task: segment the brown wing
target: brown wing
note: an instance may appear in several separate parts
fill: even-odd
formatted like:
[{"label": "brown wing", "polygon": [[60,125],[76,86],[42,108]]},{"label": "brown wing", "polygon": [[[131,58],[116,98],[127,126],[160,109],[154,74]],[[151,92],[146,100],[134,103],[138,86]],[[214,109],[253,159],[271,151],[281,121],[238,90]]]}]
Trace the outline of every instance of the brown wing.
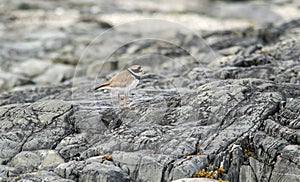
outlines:
[{"label": "brown wing", "polygon": [[102,84],[101,85],[96,87],[95,90],[108,86],[111,87],[124,87],[134,79],[134,78],[129,71],[125,70],[123,71],[122,71],[113,77],[108,81],[106,83]]},{"label": "brown wing", "polygon": [[125,70],[116,75],[112,78],[113,80],[110,84],[111,87],[125,87],[129,84],[131,83],[131,82],[134,78],[128,70]]}]

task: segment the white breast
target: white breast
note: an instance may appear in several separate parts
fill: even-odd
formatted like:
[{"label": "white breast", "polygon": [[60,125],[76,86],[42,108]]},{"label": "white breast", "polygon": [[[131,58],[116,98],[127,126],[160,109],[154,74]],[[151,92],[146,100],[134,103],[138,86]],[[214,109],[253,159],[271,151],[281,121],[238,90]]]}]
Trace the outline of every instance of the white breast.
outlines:
[{"label": "white breast", "polygon": [[128,94],[130,90],[134,89],[137,85],[139,82],[139,80],[138,79],[134,79],[130,84],[126,85],[126,87],[117,87],[113,88],[113,92],[115,93],[122,94]]},{"label": "white breast", "polygon": [[130,85],[129,84],[127,88],[128,90],[126,91],[129,91],[134,88],[136,87],[139,82],[139,80],[138,79],[134,79]]}]

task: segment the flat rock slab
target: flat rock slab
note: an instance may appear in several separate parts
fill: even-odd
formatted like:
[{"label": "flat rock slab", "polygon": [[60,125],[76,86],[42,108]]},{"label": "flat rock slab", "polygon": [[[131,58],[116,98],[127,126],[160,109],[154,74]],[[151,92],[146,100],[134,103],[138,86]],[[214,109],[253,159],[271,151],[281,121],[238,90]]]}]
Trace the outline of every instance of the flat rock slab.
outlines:
[{"label": "flat rock slab", "polygon": [[[67,120],[72,111],[72,105],[63,101],[55,100],[48,100],[46,101],[41,101],[30,104],[18,105],[8,105],[0,107],[1,119],[1,139],[0,141],[2,148],[0,155],[2,162],[9,160],[21,151],[32,151],[42,149],[50,149],[56,146],[64,136],[68,135],[72,129],[72,123]],[[29,154],[24,156],[28,156],[30,162],[30,157],[37,158]]]}]

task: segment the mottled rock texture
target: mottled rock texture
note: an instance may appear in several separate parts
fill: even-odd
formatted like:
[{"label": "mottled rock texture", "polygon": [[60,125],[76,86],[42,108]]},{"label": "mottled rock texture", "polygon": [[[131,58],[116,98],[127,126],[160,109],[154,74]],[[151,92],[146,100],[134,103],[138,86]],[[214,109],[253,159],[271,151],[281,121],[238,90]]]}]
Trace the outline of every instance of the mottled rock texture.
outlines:
[{"label": "mottled rock texture", "polygon": [[[249,1],[245,3],[212,2],[208,1],[201,2],[213,8],[224,7],[224,12],[204,10],[199,1],[192,1],[186,6],[166,5],[165,1],[160,2],[161,6],[143,0],[135,4],[128,0],[128,4],[115,1],[111,2],[94,2],[74,1],[59,3],[55,1],[36,2],[26,1],[6,2],[11,11],[6,11],[0,5],[0,49],[0,181],[59,181],[140,182],[227,181],[286,181],[295,182],[300,181],[300,47],[300,18],[294,18],[292,11],[298,4],[287,1],[271,1],[272,6]],[[133,109],[117,108],[117,97],[109,91],[93,91],[94,86],[105,81],[118,71],[131,64],[141,64],[146,71],[137,88],[128,95],[128,102]],[[199,29],[191,31],[183,25],[168,22],[163,19],[168,15],[181,21],[181,17],[204,12],[220,24],[224,21],[217,19],[231,17],[230,21],[239,21],[243,26],[239,28],[231,28],[231,24],[224,30],[217,28],[213,30]],[[160,20],[143,20],[114,27],[116,13],[125,12],[118,17],[128,17],[127,13],[140,14],[142,10],[150,14],[160,12]],[[257,7],[257,13],[237,15],[238,10],[249,11]],[[290,13],[284,17],[277,8],[290,8]],[[245,26],[245,22],[254,21],[254,25]],[[259,19],[263,13],[267,14],[265,19]],[[179,0],[180,5],[185,3]]]}]

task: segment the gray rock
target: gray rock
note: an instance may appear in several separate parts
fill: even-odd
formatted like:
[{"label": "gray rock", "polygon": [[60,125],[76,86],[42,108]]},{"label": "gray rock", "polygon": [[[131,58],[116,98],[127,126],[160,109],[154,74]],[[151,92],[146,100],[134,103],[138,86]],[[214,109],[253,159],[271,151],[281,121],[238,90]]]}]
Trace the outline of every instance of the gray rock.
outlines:
[{"label": "gray rock", "polygon": [[59,83],[68,79],[72,78],[74,73],[74,67],[68,65],[60,64],[54,64],[54,65],[45,71],[44,74],[38,76],[33,79],[34,81],[35,82],[41,84],[54,84]]},{"label": "gray rock", "polygon": [[[215,16],[226,18],[227,17],[235,18],[246,19],[261,23],[268,23],[281,20],[281,16],[279,15],[275,12],[273,12],[271,8],[262,3],[258,4],[254,4],[245,2],[240,2],[242,3],[237,3],[231,4],[227,7],[226,11],[216,11],[221,8],[225,5],[224,3],[220,3],[216,5],[217,7],[211,12],[210,13]],[[255,9],[256,11],[254,12],[251,10]],[[264,17],[263,19],[260,17]]]},{"label": "gray rock", "polygon": [[[61,182],[74,182],[73,180],[65,179],[59,176],[55,173],[50,171],[45,171],[41,170],[43,171],[38,171],[30,173],[24,174],[22,176],[18,176],[13,179],[13,181],[41,181],[50,182],[54,181]],[[10,178],[9,180],[11,180]]]},{"label": "gray rock", "polygon": [[55,30],[47,29],[47,30],[36,32],[33,34],[25,35],[25,39],[33,39],[40,40],[43,42],[43,46],[42,47],[47,51],[51,51],[60,49],[66,44],[69,42],[69,38],[65,32]]},{"label": "gray rock", "polygon": [[18,74],[22,74],[24,75],[33,78],[31,77],[37,76],[43,73],[51,66],[51,62],[49,62],[42,60],[31,59],[26,61],[25,61],[20,64],[15,66],[12,71],[13,72]]},{"label": "gray rock", "polygon": [[77,179],[81,181],[99,181],[103,182],[124,181],[130,181],[130,179],[128,175],[120,168],[116,166],[112,165],[103,164],[102,165],[101,160],[95,161],[96,160],[91,160],[88,162],[75,162],[73,161],[59,165],[55,170],[56,173],[65,178],[74,180]]},{"label": "gray rock", "polygon": [[[272,174],[270,180],[273,180],[280,179],[283,181],[293,181],[297,182],[300,181],[299,177],[300,171],[299,163],[300,159],[299,145],[289,145],[284,148],[283,149],[281,155],[277,156],[277,157],[274,162],[275,162],[274,169],[272,170]],[[285,166],[285,168],[282,167]]]},{"label": "gray rock", "polygon": [[[254,175],[255,179],[263,181],[263,180],[267,180],[269,178],[272,168],[271,166],[266,165],[263,163],[259,161],[252,157],[249,158],[250,166],[250,167],[255,176]],[[251,179],[254,177],[247,175],[250,173],[241,173],[241,175],[244,175],[246,179]],[[251,172],[250,175],[253,175]]]},{"label": "gray rock", "polygon": [[[0,71],[0,181],[152,181],[167,182],[176,180],[183,181],[215,181],[219,179],[231,181],[297,181],[299,173],[299,128],[300,84],[299,46],[300,22],[296,1],[228,2],[191,0],[188,4],[183,0],[171,4],[164,0],[131,2],[131,0],[106,2],[77,0],[60,2],[52,1],[4,1],[5,8],[0,8]],[[121,69],[133,64],[141,64],[146,72],[136,89],[129,93],[127,101],[133,109],[116,108],[117,97],[107,91],[93,91],[96,84],[104,82]],[[158,19],[133,20],[141,16]],[[202,177],[210,177],[215,179],[206,179]]]},{"label": "gray rock", "polygon": [[113,182],[119,182],[117,181],[124,182],[130,181],[130,180],[129,176],[121,169],[118,167],[112,165],[108,165],[97,163],[93,163],[85,166],[82,171],[83,175],[82,174],[79,178],[80,181],[86,181]]},{"label": "gray rock", "polygon": [[[153,155],[146,151],[145,152],[141,151],[142,152],[125,153],[127,152],[115,152],[112,154],[114,162],[121,166],[125,166],[129,169],[129,174],[133,180],[138,181],[159,181],[163,180],[164,173],[167,166],[172,160],[170,157],[162,155]],[[152,174],[156,174],[155,176]]]},{"label": "gray rock", "polygon": [[68,115],[71,113],[72,105],[62,101],[55,100],[51,101],[49,100],[46,102],[37,102],[33,104],[29,104],[22,106],[15,106],[8,108],[4,107],[6,106],[1,107],[2,115],[1,130],[5,131],[9,130],[9,132],[1,132],[1,138],[0,142],[3,147],[0,154],[1,159],[5,160],[9,157],[13,157],[17,153],[23,150],[28,151],[43,149],[48,149],[56,146],[63,136],[67,135],[72,128],[70,128],[71,124],[68,121]]},{"label": "gray rock", "polygon": [[252,169],[251,166],[246,165],[242,165],[240,169],[239,178],[239,180],[247,182],[252,182],[256,181],[256,177],[255,174]]},{"label": "gray rock", "polygon": [[72,136],[68,136],[63,138],[60,142],[55,148],[64,159],[69,159],[75,156],[79,158],[78,154],[83,151],[87,150],[88,147],[85,142],[89,140],[88,134],[86,133],[83,134],[75,134]]},{"label": "gray rock", "polygon": [[55,168],[55,173],[56,173],[60,176],[66,179],[76,180],[79,177],[82,170],[84,166],[83,162],[69,161],[71,162],[61,164]]},{"label": "gray rock", "polygon": [[39,168],[38,167],[41,163],[41,159],[39,155],[33,152],[25,151],[22,152],[17,154],[11,161],[10,165],[16,168],[20,168],[26,171],[23,172],[30,172],[35,169]]},{"label": "gray rock", "polygon": [[1,72],[0,70],[0,92],[11,90],[13,87],[20,86],[28,84],[33,84],[33,82],[28,78],[24,76],[20,75],[13,74],[8,72]]},{"label": "gray rock", "polygon": [[65,89],[70,87],[70,85],[68,84],[64,84],[64,86],[50,87],[37,87],[21,89],[10,92],[4,93],[0,95],[0,104],[1,106],[6,105],[22,103],[31,103],[35,102],[39,100],[51,99],[55,98],[52,96],[54,95],[59,99],[63,98],[66,100],[70,100],[71,96],[71,92],[67,89]]},{"label": "gray rock", "polygon": [[37,41],[28,41],[12,43],[6,43],[3,49],[6,50],[10,52],[10,54],[14,54],[14,59],[25,60],[39,55],[43,54],[43,50],[42,43],[40,40],[35,40]]},{"label": "gray rock", "polygon": [[173,167],[171,171],[170,170],[169,179],[166,181],[170,181],[174,180],[177,181],[177,179],[186,178],[193,176],[194,173],[204,168],[207,164],[208,163],[207,156],[187,156],[187,157],[177,161],[177,162],[173,164]]},{"label": "gray rock", "polygon": [[0,165],[0,180],[5,181],[3,180],[7,177],[15,177],[21,174],[22,172],[23,174],[23,170],[24,169],[20,168],[19,169],[5,165]]},{"label": "gray rock", "polygon": [[65,162],[63,158],[59,155],[57,151],[53,150],[47,150],[45,151],[38,151],[41,153],[39,153],[42,157],[42,161],[39,167],[39,169],[50,169],[55,167],[59,165],[60,164]]}]

